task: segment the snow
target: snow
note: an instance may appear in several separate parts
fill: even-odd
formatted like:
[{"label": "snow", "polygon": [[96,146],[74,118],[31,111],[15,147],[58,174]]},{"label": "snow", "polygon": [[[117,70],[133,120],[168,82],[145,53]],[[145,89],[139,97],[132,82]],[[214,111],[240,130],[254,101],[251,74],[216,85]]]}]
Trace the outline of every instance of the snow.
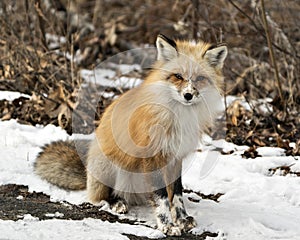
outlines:
[{"label": "snow", "polygon": [[24,97],[28,98],[32,97],[30,96],[29,95],[17,92],[9,91],[0,91],[1,92],[0,96],[0,100],[1,100],[5,99],[9,101],[14,101],[12,100],[16,99],[20,97]]},{"label": "snow", "polygon": [[[94,84],[98,84],[105,87],[109,87],[128,88],[132,88],[137,86],[142,83],[142,79],[123,76],[119,77],[116,76],[116,72],[110,69],[96,68],[98,69],[92,70],[87,70],[85,69],[81,70],[81,74],[82,78],[86,80],[86,81]],[[139,69],[138,67],[130,66],[125,64],[121,64],[118,69],[122,74],[128,73],[129,72],[135,69]]]},{"label": "snow", "polygon": [[51,49],[55,49],[60,47],[60,44],[64,44],[68,41],[67,40],[65,37],[54,35],[55,34],[46,33],[45,38],[46,36],[46,40],[48,44],[48,48]]},{"label": "snow", "polygon": [[[269,176],[268,169],[274,167],[293,163],[297,163],[294,158],[277,156],[271,157],[261,157],[254,159],[243,159],[239,156],[221,156],[210,175],[198,182],[194,177],[187,177],[183,178],[185,187],[208,194],[220,192],[226,194],[219,198],[219,203],[203,200],[199,203],[194,203],[188,202],[188,207],[190,214],[195,216],[199,226],[192,231],[196,233],[206,230],[215,231],[219,229],[230,239],[299,239],[300,208],[299,188],[300,178],[289,176]],[[194,176],[201,170],[200,161],[192,165],[184,176]],[[270,147],[268,155],[271,155],[272,150]]]},{"label": "snow", "polygon": [[[207,194],[223,193],[218,202],[202,199],[195,193],[184,193],[184,199],[188,213],[196,218],[198,225],[191,231],[195,234],[200,234],[204,231],[218,232],[218,237],[209,239],[249,240],[278,239],[300,240],[300,178],[292,175],[270,174],[269,169],[281,166],[290,166],[293,171],[300,171],[300,157],[285,156],[283,148],[262,147],[257,149],[260,156],[254,159],[245,159],[240,156],[249,147],[236,145],[220,140],[212,140],[207,136],[205,144],[201,146],[201,150],[194,153],[184,161],[183,184],[185,188]],[[0,164],[0,185],[11,183],[29,185],[29,191],[43,192],[51,196],[51,201],[65,201],[75,204],[79,204],[86,201],[86,191],[73,192],[60,189],[42,180],[34,173],[33,166],[36,157],[42,146],[55,140],[77,139],[78,135],[70,136],[63,130],[52,125],[42,126],[32,126],[22,125],[13,120],[0,121],[0,149],[1,153]],[[113,223],[89,218],[78,221],[58,219],[63,215],[58,212],[48,214],[57,218],[42,221],[30,215],[24,215],[17,221],[8,221],[0,220],[0,226],[1,238],[10,239],[128,239],[123,233],[154,238],[164,237],[162,233],[154,228],[155,220],[150,207],[146,206],[139,206],[130,208],[129,213],[120,217],[147,221],[144,225],[131,225],[123,223]],[[12,100],[16,96],[0,92],[0,99],[10,96]],[[234,152],[229,155],[221,155],[218,150],[222,148],[224,152]],[[201,201],[197,202],[188,201],[188,197]],[[79,137],[90,138],[93,136],[80,136]]]},{"label": "snow", "polygon": [[56,213],[46,213],[45,215],[46,217],[50,217],[55,218],[53,217],[58,218],[65,216],[64,215],[64,214],[59,212],[54,212]]},{"label": "snow", "polygon": [[60,220],[54,219],[43,221],[39,221],[39,219],[26,215],[23,219],[15,222],[11,221],[6,221],[0,220],[0,226],[1,238],[8,239],[31,239],[29,240],[66,239],[78,240],[87,239],[106,239],[104,240],[129,239],[122,233],[133,234],[139,236],[147,236],[150,238],[155,238],[162,237],[162,234],[157,230],[153,230],[148,227],[117,223],[111,223],[104,221],[89,218],[81,221]]}]

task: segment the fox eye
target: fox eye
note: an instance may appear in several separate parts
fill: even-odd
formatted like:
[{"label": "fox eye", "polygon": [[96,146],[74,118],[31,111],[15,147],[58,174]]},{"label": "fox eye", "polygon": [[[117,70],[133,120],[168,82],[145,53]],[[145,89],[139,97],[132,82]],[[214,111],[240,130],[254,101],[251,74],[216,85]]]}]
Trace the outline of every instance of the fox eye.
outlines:
[{"label": "fox eye", "polygon": [[197,76],[196,79],[196,81],[201,81],[205,80],[205,77],[203,76]]},{"label": "fox eye", "polygon": [[183,80],[183,78],[181,74],[177,73],[173,75],[175,76],[175,77],[180,80]]}]

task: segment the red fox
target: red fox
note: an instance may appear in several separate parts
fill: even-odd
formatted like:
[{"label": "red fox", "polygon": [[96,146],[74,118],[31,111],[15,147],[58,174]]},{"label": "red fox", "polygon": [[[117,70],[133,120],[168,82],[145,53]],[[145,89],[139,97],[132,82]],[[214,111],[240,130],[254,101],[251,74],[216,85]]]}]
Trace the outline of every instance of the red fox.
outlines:
[{"label": "red fox", "polygon": [[227,55],[227,47],[223,45],[215,46],[201,41],[195,42],[172,40],[160,34],[156,39],[157,55],[157,60],[152,70],[141,85],[128,91],[112,103],[105,111],[95,132],[95,139],[90,142],[85,149],[86,144],[60,141],[45,146],[37,158],[35,165],[36,173],[51,183],[67,189],[87,189],[88,199],[94,204],[98,204],[103,200],[109,202],[112,209],[119,213],[127,213],[129,205],[142,203],[150,199],[155,207],[155,212],[158,229],[168,235],[180,235],[196,226],[196,221],[187,214],[182,197],[182,183],[181,179],[182,161],[186,156],[196,150],[199,140],[204,132],[212,123],[219,109],[217,102],[221,93],[223,78],[222,70],[224,61]]}]

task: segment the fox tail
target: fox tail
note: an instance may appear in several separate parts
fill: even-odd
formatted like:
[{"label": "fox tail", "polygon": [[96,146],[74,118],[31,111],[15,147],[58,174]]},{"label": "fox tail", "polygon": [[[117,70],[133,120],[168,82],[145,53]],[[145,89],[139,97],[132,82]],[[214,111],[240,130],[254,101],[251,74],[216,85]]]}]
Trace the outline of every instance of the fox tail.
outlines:
[{"label": "fox tail", "polygon": [[42,150],[39,154],[34,165],[35,171],[42,178],[53,184],[65,189],[72,190],[81,190],[86,188],[86,170],[85,166],[87,153],[89,144],[89,140],[79,140],[75,142],[73,141],[59,141],[53,142],[44,146]]}]

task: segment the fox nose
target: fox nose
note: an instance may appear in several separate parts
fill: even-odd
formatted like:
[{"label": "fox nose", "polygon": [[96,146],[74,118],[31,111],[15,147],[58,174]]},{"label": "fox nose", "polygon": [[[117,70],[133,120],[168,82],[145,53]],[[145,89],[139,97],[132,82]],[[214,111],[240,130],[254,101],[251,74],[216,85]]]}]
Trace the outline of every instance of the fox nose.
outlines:
[{"label": "fox nose", "polygon": [[186,93],[185,92],[184,97],[187,101],[190,101],[193,97],[194,96],[190,93]]}]

